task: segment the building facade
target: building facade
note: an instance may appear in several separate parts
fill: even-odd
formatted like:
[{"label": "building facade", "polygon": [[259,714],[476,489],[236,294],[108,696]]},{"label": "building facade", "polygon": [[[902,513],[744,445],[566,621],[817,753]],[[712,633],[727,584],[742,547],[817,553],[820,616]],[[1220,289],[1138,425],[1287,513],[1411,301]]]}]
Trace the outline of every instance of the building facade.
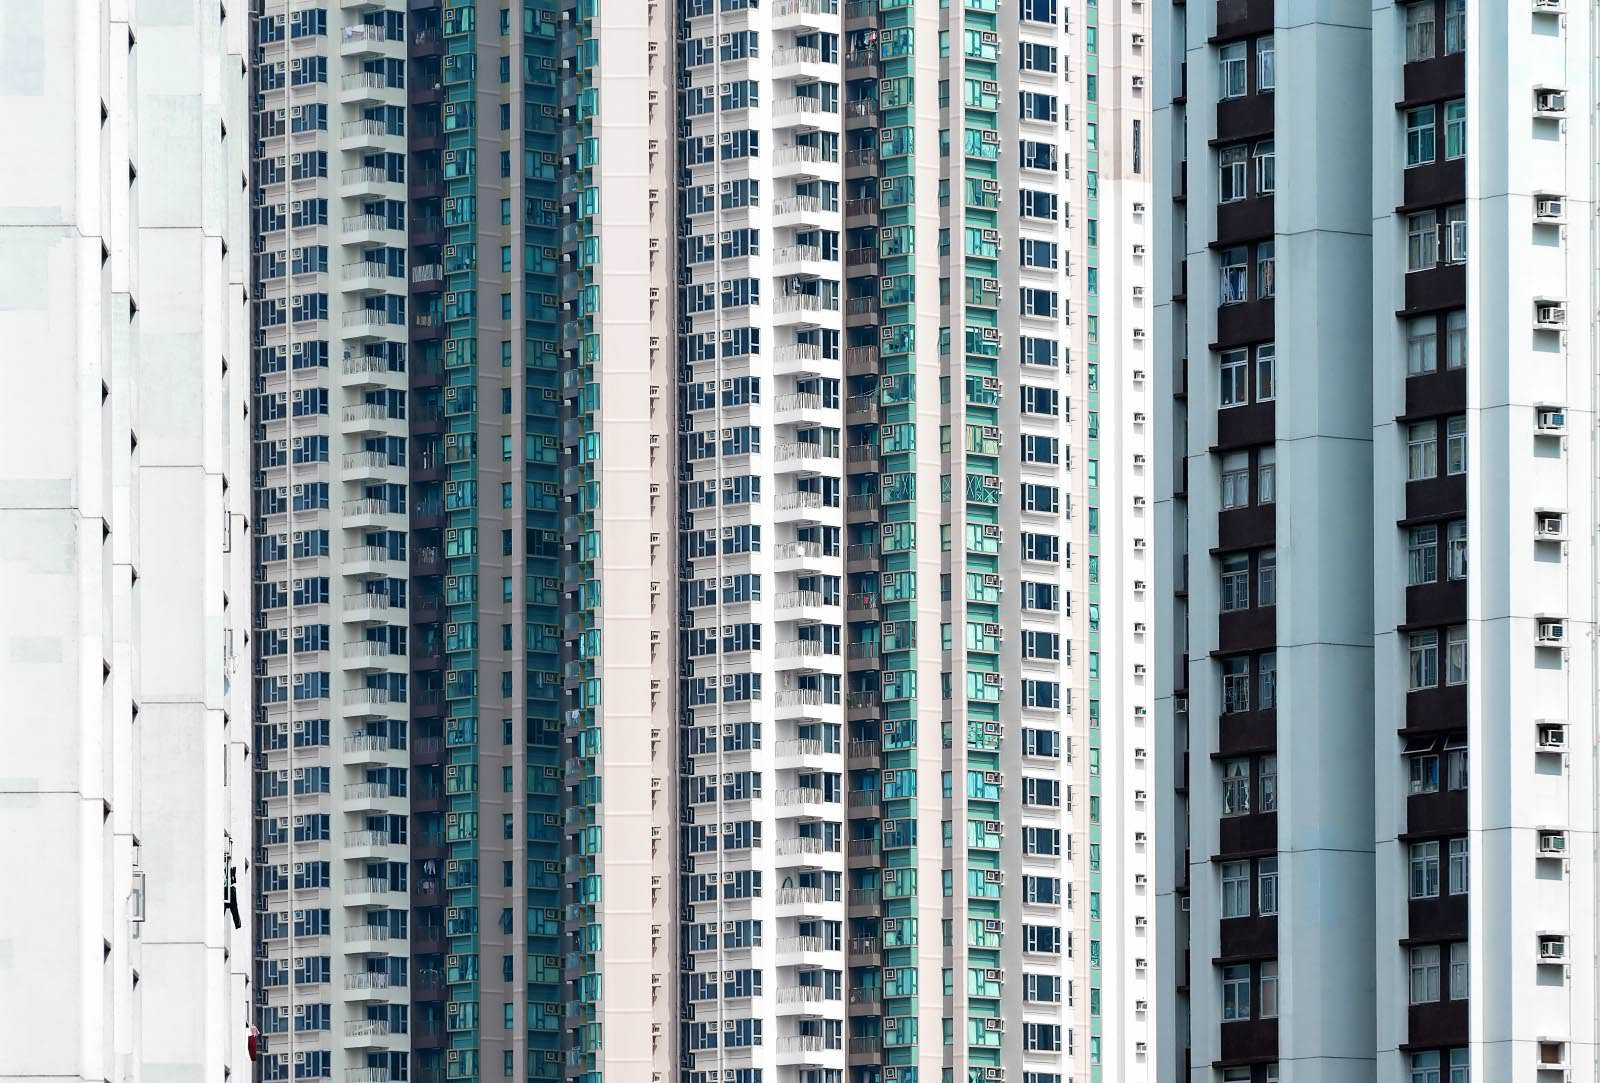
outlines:
[{"label": "building facade", "polygon": [[656,1080],[831,1083],[1148,1078],[1154,1010],[1151,548],[1148,25],[1142,3],[898,6],[807,0],[606,4],[260,0],[256,46],[258,673],[262,1026],[274,1040],[269,1078]]},{"label": "building facade", "polygon": [[1160,535],[1173,539],[1160,568],[1162,784],[1158,832],[1161,951],[1171,970],[1161,990],[1161,1078],[1207,1080],[1553,1081],[1594,1075],[1593,748],[1593,350],[1591,326],[1570,307],[1593,288],[1592,11],[1580,5],[1433,0],[1404,4],[1325,4],[1312,13],[1271,0],[1157,5],[1156,140],[1172,163],[1159,172]]},{"label": "building facade", "polygon": [[0,675],[9,706],[0,728],[6,767],[0,774],[0,849],[11,872],[0,898],[0,1077],[116,1080],[248,1077],[250,1070],[251,693],[240,662],[249,649],[246,371],[246,19],[214,4],[10,6],[0,18],[0,132],[30,150],[27,165],[0,178],[0,331],[15,389],[0,404],[0,443],[9,449],[0,487],[0,592],[6,597]]}]

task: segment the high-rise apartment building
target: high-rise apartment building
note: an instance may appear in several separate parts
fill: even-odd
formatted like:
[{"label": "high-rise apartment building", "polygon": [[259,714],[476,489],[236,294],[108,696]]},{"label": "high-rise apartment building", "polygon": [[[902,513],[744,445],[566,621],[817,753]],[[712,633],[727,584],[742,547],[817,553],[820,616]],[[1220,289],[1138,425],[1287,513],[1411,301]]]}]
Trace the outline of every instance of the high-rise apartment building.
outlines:
[{"label": "high-rise apartment building", "polygon": [[259,0],[256,42],[258,673],[263,1029],[273,1032],[269,1078],[675,1080],[685,1083],[1145,1080],[1153,1071],[1153,674],[1148,317],[1149,33],[1142,2],[902,5],[802,0],[592,4]]},{"label": "high-rise apartment building", "polygon": [[214,3],[121,4],[8,4],[0,14],[0,136],[21,149],[0,178],[0,338],[9,388],[0,402],[0,639],[0,686],[5,696],[0,749],[0,1077],[11,1079],[247,1079],[250,1072],[250,690],[241,665],[249,633],[246,400],[246,19]]},{"label": "high-rise apartment building", "polygon": [[1587,313],[1594,270],[1593,8],[1544,0],[1297,4],[1271,0],[1165,1],[1156,12],[1156,143],[1161,150],[1157,346],[1162,557],[1159,689],[1163,768],[1160,798],[1161,1079],[1552,1083],[1595,1075],[1593,339]]}]

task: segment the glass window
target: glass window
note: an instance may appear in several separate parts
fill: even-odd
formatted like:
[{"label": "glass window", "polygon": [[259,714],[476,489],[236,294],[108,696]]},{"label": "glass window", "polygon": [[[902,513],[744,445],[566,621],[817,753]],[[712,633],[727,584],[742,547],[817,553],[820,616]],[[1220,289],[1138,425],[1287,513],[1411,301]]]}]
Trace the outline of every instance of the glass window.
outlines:
[{"label": "glass window", "polygon": [[1237,713],[1250,710],[1250,678],[1247,658],[1231,657],[1222,660],[1222,674],[1223,708],[1224,713]]},{"label": "glass window", "polygon": [[1434,0],[1424,0],[1407,6],[1405,10],[1406,30],[1406,62],[1414,62],[1434,58],[1436,45],[1436,21]]},{"label": "glass window", "polygon": [[1449,1051],[1449,1076],[1448,1083],[1469,1083],[1470,1079],[1469,1058],[1469,1050],[1465,1048],[1456,1048]]},{"label": "glass window", "polygon": [[1406,168],[1432,163],[1436,156],[1436,108],[1431,105],[1406,110]]},{"label": "glass window", "polygon": [[1257,359],[1256,402],[1272,401],[1275,397],[1275,343],[1265,343],[1256,347]]},{"label": "glass window", "polygon": [[1257,503],[1262,504],[1271,504],[1275,502],[1275,449],[1265,448],[1258,453],[1257,470]]},{"label": "glass window", "polygon": [[1430,316],[1408,319],[1406,326],[1407,374],[1411,376],[1432,373],[1437,370],[1438,352],[1437,343],[1438,323],[1436,317]]},{"label": "glass window", "polygon": [[[1448,890],[1450,895],[1459,895],[1468,893],[1468,841],[1465,837],[1448,840]],[[1437,842],[1433,844],[1437,850]]]},{"label": "glass window", "polygon": [[1234,349],[1225,351],[1221,354],[1220,371],[1220,407],[1232,407],[1245,405],[1249,403],[1248,387],[1248,349]]},{"label": "glass window", "polygon": [[1446,368],[1451,369],[1465,368],[1467,360],[1467,323],[1465,310],[1457,309],[1446,313]]},{"label": "glass window", "polygon": [[1257,682],[1260,708],[1264,710],[1274,708],[1276,704],[1276,659],[1275,652],[1264,652],[1257,660]]},{"label": "glass window", "polygon": [[1250,560],[1248,554],[1235,554],[1223,558],[1221,566],[1220,593],[1220,608],[1224,613],[1248,608],[1250,604],[1249,564]]},{"label": "glass window", "polygon": [[1223,459],[1221,481],[1221,510],[1227,510],[1248,506],[1250,502],[1249,485],[1249,458],[1247,452],[1232,452]]},{"label": "glass window", "polygon": [[1278,913],[1278,860],[1276,856],[1257,859],[1258,885],[1258,908],[1260,916],[1270,916]]},{"label": "glass window", "polygon": [[1409,528],[1408,539],[1407,585],[1412,586],[1437,582],[1438,562],[1438,527],[1431,525]]},{"label": "glass window", "polygon": [[1273,141],[1268,140],[1256,143],[1254,149],[1256,172],[1257,195],[1275,192],[1275,145]]},{"label": "glass window", "polygon": [[1221,918],[1226,919],[1250,916],[1252,898],[1250,868],[1249,862],[1229,862],[1222,865],[1222,903]]},{"label": "glass window", "polygon": [[1275,755],[1265,755],[1260,758],[1258,768],[1258,791],[1260,800],[1259,811],[1264,813],[1276,811],[1276,788],[1277,780]]},{"label": "glass window", "polygon": [[1407,256],[1407,271],[1416,271],[1430,269],[1436,265],[1438,260],[1438,226],[1436,214],[1430,211],[1407,216],[1408,237]]},{"label": "glass window", "polygon": [[1240,758],[1224,761],[1223,798],[1223,816],[1244,815],[1250,813],[1250,765],[1248,759]]},{"label": "glass window", "polygon": [[1409,424],[1407,432],[1408,466],[1407,481],[1429,480],[1437,476],[1437,424],[1432,421]]},{"label": "glass window", "polygon": [[1468,784],[1468,751],[1465,747],[1447,748],[1445,755],[1445,776],[1446,786],[1451,790],[1465,790]]},{"label": "glass window", "polygon": [[1446,685],[1462,685],[1467,683],[1468,655],[1468,640],[1466,625],[1456,625],[1447,630],[1444,680]]},{"label": "glass window", "polygon": [[1440,847],[1437,841],[1411,843],[1409,850],[1410,889],[1409,897],[1413,899],[1437,898],[1440,893]]},{"label": "glass window", "polygon": [[1257,246],[1256,266],[1257,270],[1257,297],[1262,299],[1275,297],[1275,243],[1271,241],[1262,241]]},{"label": "glass window", "polygon": [[1411,1053],[1410,1058],[1409,1083],[1441,1083],[1440,1070],[1440,1054],[1435,1051]]},{"label": "glass window", "polygon": [[1438,944],[1410,948],[1409,957],[1409,1003],[1413,1005],[1438,1002],[1440,989],[1440,957]]},{"label": "glass window", "polygon": [[1249,147],[1243,144],[1222,148],[1219,154],[1219,201],[1225,203],[1246,199],[1249,195],[1248,178]]},{"label": "glass window", "polygon": [[1273,1019],[1278,1017],[1278,962],[1274,960],[1265,960],[1259,964],[1259,1003],[1259,1019]]},{"label": "glass window", "polygon": [[[1449,1000],[1467,1000],[1469,987],[1469,944],[1463,941],[1449,944],[1450,973],[1449,978]],[[1455,1053],[1465,1053],[1465,1050],[1454,1050],[1452,1054],[1452,1069],[1456,1065]]]},{"label": "glass window", "polygon": [[1460,263],[1467,259],[1468,247],[1466,210],[1464,205],[1453,205],[1445,209],[1442,238],[1444,246],[1443,259],[1449,263]]},{"label": "glass window", "polygon": [[1445,0],[1444,40],[1444,54],[1448,55],[1463,52],[1465,47],[1466,0]]},{"label": "glass window", "polygon": [[1409,756],[1409,793],[1413,795],[1434,793],[1439,790],[1440,763],[1437,754],[1428,753]]},{"label": "glass window", "polygon": [[1446,425],[1446,474],[1451,475],[1465,474],[1467,470],[1467,422],[1464,414],[1448,418]]},{"label": "glass window", "polygon": [[1455,160],[1465,157],[1467,132],[1466,125],[1466,100],[1456,100],[1445,103],[1444,110],[1445,143],[1444,156],[1446,160]]},{"label": "glass window", "polygon": [[1232,247],[1221,250],[1220,288],[1219,303],[1225,305],[1241,303],[1248,300],[1248,282],[1249,278],[1248,249],[1244,247]]},{"label": "glass window", "polygon": [[1222,1021],[1242,1021],[1251,1019],[1251,968],[1246,964],[1223,967],[1222,976],[1223,991],[1222,1004]]},{"label": "glass window", "polygon": [[1275,90],[1275,41],[1273,35],[1266,35],[1256,41],[1257,68],[1257,92],[1265,92]]},{"label": "glass window", "polygon": [[1411,633],[1408,640],[1409,691],[1431,689],[1437,686],[1439,662],[1438,632],[1430,630]]},{"label": "glass window", "polygon": [[1264,550],[1258,558],[1257,593],[1257,606],[1276,606],[1276,567],[1275,550]]},{"label": "glass window", "polygon": [[1447,555],[1447,577],[1452,580],[1464,579],[1467,574],[1467,525],[1465,520],[1457,520],[1449,523],[1446,529],[1447,533],[1446,551]]},{"label": "glass window", "polygon": [[1224,100],[1246,96],[1248,92],[1248,72],[1247,67],[1249,46],[1247,42],[1233,42],[1223,46],[1219,51],[1220,67],[1220,97]]}]

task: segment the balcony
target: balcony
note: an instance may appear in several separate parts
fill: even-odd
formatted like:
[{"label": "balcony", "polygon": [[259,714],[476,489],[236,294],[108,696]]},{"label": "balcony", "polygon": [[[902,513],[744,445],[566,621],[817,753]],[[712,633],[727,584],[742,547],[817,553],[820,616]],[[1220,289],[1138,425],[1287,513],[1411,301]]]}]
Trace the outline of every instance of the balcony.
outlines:
[{"label": "balcony", "polygon": [[875,769],[880,765],[881,743],[877,741],[861,740],[850,740],[846,747],[846,770]]},{"label": "balcony", "polygon": [[351,436],[400,436],[406,433],[406,419],[391,417],[387,405],[379,403],[361,403],[343,406],[341,413],[341,427],[343,434]]},{"label": "balcony", "polygon": [[[344,548],[340,574],[352,577],[365,579],[386,578],[397,570],[387,548],[380,546],[354,546]],[[348,644],[345,654],[346,661],[352,659],[348,647],[363,646],[367,644]]]},{"label": "balcony", "polygon": [[838,298],[817,293],[800,292],[780,295],[773,301],[773,311],[776,324],[799,327],[817,327],[826,324],[836,324],[840,306]]},{"label": "balcony", "polygon": [[[369,972],[346,973],[344,981],[344,997],[345,1001],[384,1000],[388,999],[391,984],[387,973]],[[395,986],[401,994],[405,995],[405,987]]]},{"label": "balcony", "polygon": [[839,0],[774,0],[772,8],[774,29],[825,29],[838,32]]},{"label": "balcony", "polygon": [[778,989],[776,997],[779,1015],[792,1015],[821,1016],[823,1005],[830,1003],[837,1004],[841,1002],[837,996],[830,998],[825,995],[825,990],[820,986],[795,986]]},{"label": "balcony", "polygon": [[345,1022],[345,1048],[350,1049],[373,1048],[381,1048],[387,1045],[390,1034],[390,1023],[386,1020],[364,1019],[350,1019]]},{"label": "balcony", "polygon": [[[821,51],[814,47],[787,46],[774,49],[771,54],[771,74],[774,79],[794,79],[813,80],[823,78],[828,70],[823,67]],[[795,96],[780,101],[802,100],[815,102],[820,112],[820,100]]]},{"label": "balcony", "polygon": [[344,217],[341,222],[340,244],[356,247],[372,247],[383,246],[397,240],[397,231],[390,226],[385,216],[377,214],[358,214]]},{"label": "balcony", "polygon": [[826,412],[821,394],[802,392],[792,392],[777,396],[774,405],[774,424],[823,424],[830,420],[830,412]]},{"label": "balcony", "polygon": [[776,765],[778,769],[820,770],[837,769],[838,764],[836,754],[829,754],[821,740],[796,738],[778,741],[775,747]]},{"label": "balcony", "polygon": [[340,100],[341,104],[365,106],[381,104],[401,105],[404,94],[403,88],[390,86],[386,75],[380,72],[363,71],[344,75],[340,82]]},{"label": "balcony", "polygon": [[776,944],[777,966],[791,966],[806,963],[819,965],[825,962],[837,962],[837,956],[829,949],[827,940],[820,936],[791,936],[778,938]]},{"label": "balcony", "polygon": [[[375,641],[359,641],[345,644],[342,656],[342,667],[345,671],[359,674],[382,672],[389,668],[390,655],[386,644]],[[398,656],[398,660],[404,665],[404,656]]]},{"label": "balcony", "polygon": [[[826,154],[818,147],[797,144],[778,146],[773,160],[775,177],[800,179],[837,177],[838,172],[838,158],[836,154]],[[798,120],[801,114],[791,114]]]},{"label": "balcony", "polygon": [[780,572],[819,572],[823,570],[826,558],[820,542],[782,542],[774,548],[775,569]]},{"label": "balcony", "polygon": [[[346,766],[357,767],[388,764],[394,761],[397,753],[403,753],[404,749],[394,749],[386,735],[356,734],[345,738],[343,744],[343,761]],[[348,646],[363,646],[366,644],[352,644]]]},{"label": "balcony", "polygon": [[839,803],[837,797],[829,798],[823,789],[812,787],[789,787],[776,790],[774,794],[774,805],[779,819],[837,819]]},{"label": "balcony", "polygon": [[383,57],[402,59],[405,55],[405,41],[400,38],[391,38],[383,27],[366,24],[355,24],[344,27],[339,44],[340,56],[367,59]]},{"label": "balcony", "polygon": [[364,260],[345,264],[340,270],[340,288],[343,293],[356,296],[380,294],[392,290],[404,290],[404,280],[391,275],[384,264]]},{"label": "balcony", "polygon": [[[392,937],[387,926],[355,924],[344,927],[344,949],[347,954],[388,954],[392,949],[403,954],[406,946],[402,940]],[[350,885],[351,881],[346,881],[346,895],[351,896]],[[373,883],[362,877],[361,884]],[[375,881],[386,886],[387,881]]]},{"label": "balcony", "polygon": [[774,500],[775,521],[781,524],[806,525],[821,523],[828,517],[824,515],[824,501],[820,492],[795,490],[787,492],[779,492]]},{"label": "balcony", "polygon": [[849,396],[846,400],[845,409],[845,422],[850,425],[867,424],[875,424],[878,419],[879,409],[878,396],[873,392]]},{"label": "balcony", "polygon": [[843,1037],[826,1038],[820,1035],[784,1035],[777,1039],[777,1061],[780,1066],[825,1065],[839,1065],[839,1058],[834,1055],[842,1050]]},{"label": "balcony", "polygon": [[776,200],[773,207],[774,219],[773,223],[775,228],[803,228],[809,226],[820,226],[823,222],[824,208],[820,197],[793,195],[782,197]]},{"label": "balcony", "polygon": [[[343,905],[350,908],[383,907],[388,905],[394,894],[389,879],[372,877],[347,878],[344,882]],[[351,926],[346,928],[347,938],[347,950],[350,950],[349,933],[358,928],[365,932],[367,927],[363,926]]]},{"label": "balcony", "polygon": [[776,473],[803,476],[811,476],[832,471],[840,456],[837,447],[828,448],[816,443],[794,441],[778,443],[775,449],[774,464]]},{"label": "balcony", "polygon": [[379,166],[361,166],[345,169],[341,172],[339,195],[344,198],[374,198],[397,197],[403,192],[399,182],[391,179],[386,169]]},{"label": "balcony", "polygon": [[339,149],[346,152],[377,153],[397,150],[404,146],[403,134],[391,130],[386,121],[364,118],[356,120],[346,121],[341,124],[339,138]]},{"label": "balcony", "polygon": [[[346,784],[343,791],[347,811],[358,811],[362,810],[384,812],[389,811],[394,802],[403,802],[404,798],[393,794],[387,783],[377,782],[359,782]],[[387,704],[387,691],[382,698]]]},{"label": "balcony", "polygon": [[344,517],[341,526],[351,529],[384,529],[396,525],[396,518],[404,513],[395,509],[384,499],[367,497],[343,501],[341,507]]},{"label": "balcony", "polygon": [[345,339],[360,342],[374,342],[404,336],[406,328],[404,321],[391,319],[388,313],[381,309],[363,308],[345,312],[342,317],[342,328]]},{"label": "balcony", "polygon": [[829,603],[822,592],[813,590],[793,590],[778,594],[775,600],[775,619],[782,621],[796,621],[804,623],[816,623],[837,618],[837,601]]},{"label": "balcony", "polygon": [[842,871],[842,865],[837,858],[840,853],[838,845],[828,846],[819,838],[797,836],[778,840],[775,846],[776,864],[779,868],[791,869],[802,868],[812,869],[830,867],[836,871]]},{"label": "balcony", "polygon": [[403,611],[391,606],[390,600],[387,595],[363,592],[346,595],[342,603],[342,618],[345,623],[378,625],[387,623],[391,618],[400,619],[403,615]]},{"label": "balcony", "polygon": [[[357,354],[343,358],[341,370],[341,385],[347,388],[373,388],[393,386],[401,388],[405,386],[406,375],[403,369],[395,370],[387,358]],[[398,290],[403,284],[399,279],[389,279],[388,283]]]}]

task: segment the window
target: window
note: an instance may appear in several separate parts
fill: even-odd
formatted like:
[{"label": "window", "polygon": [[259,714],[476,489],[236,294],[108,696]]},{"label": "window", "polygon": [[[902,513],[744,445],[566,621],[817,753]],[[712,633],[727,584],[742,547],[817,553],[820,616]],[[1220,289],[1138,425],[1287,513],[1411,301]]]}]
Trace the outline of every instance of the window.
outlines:
[{"label": "window", "polygon": [[[1469,944],[1465,941],[1450,943],[1449,948],[1449,1000],[1467,1000],[1469,987]],[[1452,1067],[1455,1066],[1454,1053],[1463,1051],[1452,1051]]]},{"label": "window", "polygon": [[1249,44],[1245,42],[1232,42],[1221,47],[1219,51],[1220,67],[1220,98],[1226,100],[1242,97],[1248,94],[1248,58]]},{"label": "window", "polygon": [[1248,178],[1249,147],[1243,144],[1222,148],[1219,154],[1219,202],[1226,203],[1245,199],[1249,197]]},{"label": "window", "polygon": [[1437,841],[1414,842],[1409,846],[1410,899],[1427,899],[1440,897],[1440,846]]},{"label": "window", "polygon": [[1439,758],[1435,753],[1409,755],[1409,794],[1414,795],[1433,793],[1439,791],[1439,773],[1440,769]]},{"label": "window", "polygon": [[1272,140],[1258,142],[1255,146],[1254,151],[1256,170],[1256,194],[1267,194],[1275,191],[1275,145]]},{"label": "window", "polygon": [[1238,758],[1224,761],[1223,770],[1223,804],[1222,815],[1227,816],[1247,815],[1250,811],[1250,763],[1248,759]]},{"label": "window", "polygon": [[1409,691],[1432,689],[1438,685],[1439,652],[1437,631],[1428,630],[1411,633],[1408,640]]},{"label": "window", "polygon": [[1468,651],[1467,629],[1465,625],[1451,626],[1446,632],[1446,646],[1444,680],[1447,686],[1463,685],[1467,683]]},{"label": "window", "polygon": [[1247,659],[1240,656],[1222,659],[1223,713],[1238,713],[1250,710],[1250,679]]},{"label": "window", "polygon": [[1440,956],[1438,944],[1410,948],[1409,955],[1409,1003],[1413,1005],[1438,1002],[1440,996]]},{"label": "window", "polygon": [[1250,867],[1249,861],[1223,863],[1222,868],[1222,895],[1221,918],[1226,919],[1250,916],[1252,899]]},{"label": "window", "polygon": [[1248,554],[1236,554],[1223,558],[1221,565],[1220,594],[1220,607],[1222,612],[1230,612],[1248,608],[1250,604],[1249,566],[1250,560]]},{"label": "window", "polygon": [[1257,503],[1265,505],[1275,503],[1275,449],[1268,447],[1260,450],[1257,455]]},{"label": "window", "polygon": [[1445,160],[1457,160],[1465,157],[1467,129],[1466,124],[1466,100],[1455,100],[1444,104],[1444,121],[1445,141],[1444,156]]},{"label": "window", "polygon": [[1436,156],[1436,108],[1432,105],[1406,110],[1406,168],[1433,163]]},{"label": "window", "polygon": [[1257,88],[1258,94],[1275,90],[1275,41],[1273,35],[1266,35],[1256,41],[1257,69]]},{"label": "window", "polygon": [[1052,74],[1058,71],[1057,51],[1055,47],[1039,43],[1025,41],[1020,44],[1020,67],[1022,71],[1037,72]]},{"label": "window", "polygon": [[[1448,892],[1452,895],[1461,895],[1468,893],[1468,840],[1464,838],[1455,838],[1448,841]],[[1436,854],[1438,844],[1434,844]],[[1437,882],[1435,888],[1437,894]]]},{"label": "window", "polygon": [[1411,272],[1433,268],[1438,262],[1438,231],[1436,214],[1430,211],[1407,216],[1408,243],[1407,250],[1407,271]]},{"label": "window", "polygon": [[1275,606],[1276,598],[1276,567],[1275,550],[1262,550],[1257,559],[1257,605],[1262,607]]},{"label": "window", "polygon": [[1432,373],[1437,370],[1438,351],[1437,334],[1437,319],[1432,315],[1408,320],[1406,326],[1407,376],[1413,376]]},{"label": "window", "polygon": [[1467,525],[1465,520],[1457,520],[1447,524],[1446,559],[1446,569],[1448,578],[1452,580],[1465,579],[1467,574]]},{"label": "window", "polygon": [[1448,1083],[1469,1083],[1470,1073],[1469,1050],[1465,1048],[1455,1048],[1448,1051],[1449,1065],[1449,1074]]},{"label": "window", "polygon": [[1464,205],[1453,205],[1444,210],[1443,237],[1444,250],[1441,256],[1446,263],[1461,263],[1467,259],[1468,247],[1466,211]]},{"label": "window", "polygon": [[1278,858],[1274,856],[1257,858],[1258,886],[1258,911],[1261,916],[1277,915],[1278,911]]},{"label": "window", "polygon": [[1459,369],[1465,367],[1467,360],[1467,327],[1465,310],[1458,309],[1446,313],[1446,369]]},{"label": "window", "polygon": [[1248,386],[1248,349],[1231,349],[1221,353],[1219,390],[1220,406],[1226,408],[1247,405],[1249,401]]},{"label": "window", "polygon": [[1459,475],[1467,473],[1467,423],[1464,415],[1449,417],[1446,423],[1446,475]]},{"label": "window", "polygon": [[1407,432],[1408,466],[1407,481],[1415,481],[1431,479],[1437,476],[1437,424],[1432,421],[1409,424]]},{"label": "window", "polygon": [[1431,59],[1435,55],[1436,37],[1435,0],[1422,0],[1405,8],[1406,35],[1406,59],[1407,63]]},{"label": "window", "polygon": [[1275,297],[1275,241],[1262,241],[1257,246],[1256,266],[1257,270],[1257,294],[1258,300]]},{"label": "window", "polygon": [[1232,452],[1225,457],[1222,464],[1220,509],[1227,510],[1249,506],[1250,501],[1249,483],[1250,477],[1248,452]]},{"label": "window", "polygon": [[1259,1019],[1273,1019],[1278,1017],[1278,960],[1265,960],[1259,964]]},{"label": "window", "polygon": [[1235,965],[1222,968],[1222,1022],[1244,1021],[1251,1019],[1251,968],[1247,965]]},{"label": "window", "polygon": [[[1441,1083],[1440,1070],[1440,1054],[1436,1052],[1418,1052],[1410,1054],[1410,1066],[1409,1083]],[[1431,6],[1431,0],[1427,6]]]},{"label": "window", "polygon": [[1224,305],[1238,304],[1248,300],[1248,282],[1249,276],[1248,249],[1241,246],[1223,249],[1221,253],[1219,304]]},{"label": "window", "polygon": [[1276,708],[1276,658],[1275,651],[1261,653],[1257,660],[1258,703],[1262,710]]},{"label": "window", "polygon": [[1256,347],[1256,402],[1272,401],[1275,397],[1275,343],[1265,343]]},{"label": "window", "polygon": [[1449,55],[1463,52],[1465,48],[1465,23],[1466,19],[1465,0],[1445,0],[1444,39],[1444,54]]},{"label": "window", "polygon": [[1052,24],[1056,23],[1056,0],[1023,0],[1020,16],[1023,21]]},{"label": "window", "polygon": [[1276,756],[1270,754],[1261,756],[1258,762],[1258,794],[1260,803],[1258,811],[1263,813],[1276,811]]},{"label": "window", "polygon": [[1452,747],[1452,741],[1446,742],[1445,765],[1445,776],[1446,786],[1451,790],[1465,790],[1468,784],[1468,751],[1466,747]]},{"label": "window", "polygon": [[1437,582],[1438,560],[1438,530],[1436,526],[1426,525],[1409,528],[1407,544],[1407,586],[1414,586]]}]

